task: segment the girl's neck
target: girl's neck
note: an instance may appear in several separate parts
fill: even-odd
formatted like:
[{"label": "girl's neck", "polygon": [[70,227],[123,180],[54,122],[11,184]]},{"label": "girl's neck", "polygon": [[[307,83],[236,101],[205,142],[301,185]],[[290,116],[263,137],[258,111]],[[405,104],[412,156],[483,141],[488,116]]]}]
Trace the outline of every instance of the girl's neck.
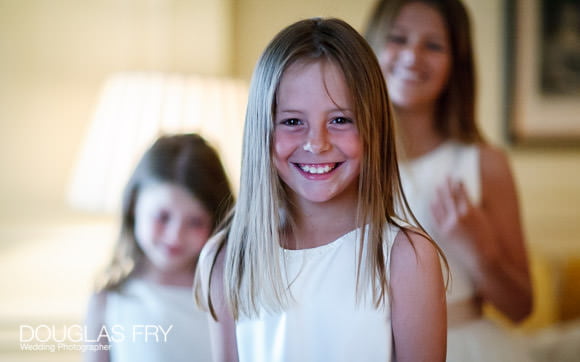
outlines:
[{"label": "girl's neck", "polygon": [[323,203],[309,203],[303,202],[296,207],[297,211],[295,217],[295,227],[283,242],[283,246],[288,249],[303,249],[312,248],[328,244],[343,235],[356,228],[355,216],[356,212],[356,198],[346,204],[345,200],[333,200]]},{"label": "girl's neck", "polygon": [[398,127],[402,149],[402,158],[409,159],[413,159],[421,156],[437,148],[440,144],[444,142],[444,138],[436,131],[435,124],[434,108],[412,109],[404,109],[396,108],[396,112],[398,120]]},{"label": "girl's neck", "polygon": [[156,268],[148,262],[145,262],[136,269],[135,276],[141,279],[161,285],[191,287],[193,284],[194,274],[191,269],[185,270],[163,271]]}]

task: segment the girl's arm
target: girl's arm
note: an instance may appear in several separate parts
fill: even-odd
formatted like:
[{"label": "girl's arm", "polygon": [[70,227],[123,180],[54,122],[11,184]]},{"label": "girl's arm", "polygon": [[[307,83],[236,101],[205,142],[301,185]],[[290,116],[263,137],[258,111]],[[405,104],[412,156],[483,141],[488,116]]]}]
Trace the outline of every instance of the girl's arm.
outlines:
[{"label": "girl's arm", "polygon": [[[101,329],[105,324],[106,293],[105,291],[92,295],[89,301],[85,323],[88,339],[92,341],[97,339],[100,333]],[[88,350],[83,353],[83,362],[110,362],[109,350],[98,350],[94,351]],[[108,345],[109,341],[103,341],[95,342],[91,344],[97,345],[101,344]]]},{"label": "girl's arm", "polygon": [[395,355],[397,362],[445,361],[446,353],[447,319],[446,314],[445,290],[438,252],[435,247],[425,236],[409,231],[405,234],[401,230],[395,239],[391,254],[391,279],[392,327],[393,331]]},{"label": "girl's arm", "polygon": [[478,293],[484,301],[492,304],[515,323],[521,321],[532,312],[532,291],[526,251],[520,217],[516,187],[506,155],[501,151],[490,146],[481,146],[480,151],[481,163],[482,197],[481,206],[472,205],[462,184],[450,182],[439,191],[439,206],[435,205],[433,210],[435,218],[442,227],[445,237],[456,244],[454,249],[459,250],[460,259],[475,283]]},{"label": "girl's arm", "polygon": [[209,324],[212,347],[212,353],[214,362],[238,362],[236,334],[235,333],[235,322],[225,300],[223,280],[223,275],[225,256],[225,246],[217,256],[216,263],[211,278],[211,297],[213,306],[218,320],[214,320],[209,314]]},{"label": "girl's arm", "polygon": [[[223,274],[225,263],[226,246],[220,247],[223,238],[225,237],[223,233],[219,233],[211,238],[204,247],[199,257],[194,286],[196,300],[199,306],[208,311],[208,320],[213,360],[215,362],[234,362],[238,361],[236,336],[235,333],[235,322],[227,304],[224,293],[224,283]],[[212,306],[218,321],[214,319],[209,311],[210,307],[207,301],[208,293],[211,293],[211,298]]]}]

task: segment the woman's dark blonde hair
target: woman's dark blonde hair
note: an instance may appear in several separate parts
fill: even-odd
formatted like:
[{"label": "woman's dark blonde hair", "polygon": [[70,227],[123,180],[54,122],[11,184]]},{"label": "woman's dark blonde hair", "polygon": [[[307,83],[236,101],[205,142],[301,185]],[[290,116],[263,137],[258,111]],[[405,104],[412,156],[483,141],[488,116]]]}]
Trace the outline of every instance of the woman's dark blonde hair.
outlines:
[{"label": "woman's dark blonde hair", "polygon": [[476,102],[476,87],[475,70],[471,34],[471,27],[468,12],[460,0],[381,0],[376,5],[370,17],[365,33],[366,38],[376,54],[380,54],[385,46],[389,32],[397,16],[406,4],[419,2],[428,5],[437,10],[443,19],[448,31],[451,48],[451,70],[446,88],[441,94],[436,112],[436,128],[442,137],[453,139],[467,143],[484,142],[483,137],[477,125],[475,114]]},{"label": "woman's dark blonde hair", "polygon": [[[396,216],[401,207],[407,210],[400,183],[395,144],[393,117],[382,72],[373,51],[361,35],[343,20],[315,18],[296,22],[276,35],[263,52],[255,68],[250,86],[243,142],[240,188],[232,220],[225,228],[218,250],[225,247],[224,284],[225,298],[234,317],[257,315],[262,308],[270,311],[283,309],[290,297],[284,281],[281,263],[281,236],[293,227],[293,211],[272,159],[272,147],[277,93],[281,77],[287,68],[297,62],[330,62],[341,70],[350,93],[357,127],[363,150],[358,189],[358,203],[355,211],[357,225],[362,229],[360,243],[368,230],[368,242],[365,254],[358,255],[357,293],[369,286],[373,292],[373,300],[378,307],[388,295],[386,262],[389,256],[384,253],[384,232],[387,224],[397,224]],[[199,304],[208,307],[214,316],[211,298],[211,270],[207,281],[196,281],[196,297]],[[216,261],[218,252],[214,255],[213,266]],[[210,285],[207,290],[199,285]]]},{"label": "woman's dark blonde hair", "polygon": [[97,290],[112,290],[118,288],[134,272],[135,268],[144,259],[144,254],[137,242],[135,236],[135,205],[142,189],[153,183],[167,183],[181,186],[191,193],[193,197],[199,200],[212,218],[212,231],[216,229],[219,224],[233,205],[233,198],[228,179],[217,152],[198,134],[161,135],[143,155],[125,188],[122,203],[121,228],[119,237],[113,251],[113,257],[97,284]]}]

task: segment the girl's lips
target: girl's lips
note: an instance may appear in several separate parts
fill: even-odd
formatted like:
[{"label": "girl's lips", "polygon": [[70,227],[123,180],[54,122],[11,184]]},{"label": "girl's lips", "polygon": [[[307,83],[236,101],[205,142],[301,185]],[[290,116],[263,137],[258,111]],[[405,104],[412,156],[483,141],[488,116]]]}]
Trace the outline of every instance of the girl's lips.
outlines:
[{"label": "girl's lips", "polygon": [[426,76],[423,71],[411,69],[403,67],[395,67],[391,69],[389,76],[392,79],[396,79],[402,82],[411,83],[419,83],[425,80]]},{"label": "girl's lips", "polygon": [[183,252],[183,248],[180,246],[167,246],[165,247],[165,251],[168,255],[175,256],[176,256],[182,253]]}]

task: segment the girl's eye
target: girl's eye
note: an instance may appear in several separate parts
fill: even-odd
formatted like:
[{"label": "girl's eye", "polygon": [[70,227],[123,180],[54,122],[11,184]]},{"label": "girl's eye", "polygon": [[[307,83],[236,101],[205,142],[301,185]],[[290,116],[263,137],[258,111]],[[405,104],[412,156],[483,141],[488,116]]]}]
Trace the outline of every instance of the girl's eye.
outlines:
[{"label": "girl's eye", "polygon": [[345,124],[352,123],[354,122],[350,119],[345,117],[337,117],[333,119],[331,123],[336,124]]},{"label": "girl's eye", "polygon": [[404,44],[406,43],[406,39],[405,37],[401,35],[392,34],[387,36],[387,42],[390,43],[400,44]]},{"label": "girl's eye", "polygon": [[442,44],[435,42],[427,42],[426,47],[428,48],[426,49],[437,51],[442,51],[444,50],[444,46]]},{"label": "girl's eye", "polygon": [[296,126],[301,125],[303,124],[301,120],[294,118],[290,118],[292,119],[286,119],[281,122],[283,125],[292,126]]},{"label": "girl's eye", "polygon": [[206,224],[201,218],[193,218],[189,220],[189,223],[188,223],[191,228],[200,229],[198,228],[203,228],[207,225]]},{"label": "girl's eye", "polygon": [[169,212],[165,211],[161,211],[157,216],[156,218],[157,222],[163,223],[164,224],[168,222],[170,218]]}]

